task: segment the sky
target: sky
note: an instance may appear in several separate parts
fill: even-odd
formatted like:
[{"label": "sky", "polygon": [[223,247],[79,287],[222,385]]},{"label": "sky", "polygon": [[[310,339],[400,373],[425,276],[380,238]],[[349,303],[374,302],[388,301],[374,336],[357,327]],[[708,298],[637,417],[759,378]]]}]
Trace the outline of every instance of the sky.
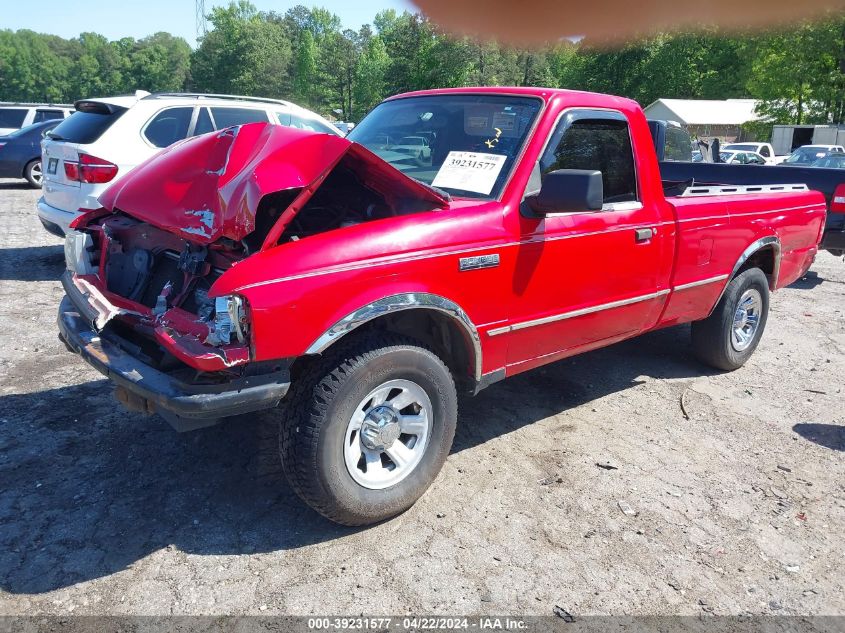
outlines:
[{"label": "sky", "polygon": [[[85,31],[95,31],[113,40],[128,36],[137,39],[163,30],[186,39],[191,46],[196,46],[195,0],[87,0],[83,3],[61,0],[35,0],[27,2],[15,2],[13,9],[8,6],[0,14],[0,29],[28,29],[39,32],[53,34],[66,38],[74,37]],[[325,7],[340,17],[345,28],[358,29],[362,24],[371,23],[376,13],[384,9],[416,10],[409,0],[250,0],[260,10],[282,13],[298,4]],[[228,0],[205,0],[207,14],[213,6],[226,6]]]}]

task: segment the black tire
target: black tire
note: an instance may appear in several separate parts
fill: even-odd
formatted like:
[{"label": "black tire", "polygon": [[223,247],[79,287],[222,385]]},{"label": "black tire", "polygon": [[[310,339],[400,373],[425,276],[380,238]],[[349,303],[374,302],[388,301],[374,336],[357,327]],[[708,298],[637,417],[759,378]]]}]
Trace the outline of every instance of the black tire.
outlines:
[{"label": "black tire", "polygon": [[[748,268],[730,281],[723,296],[711,315],[706,319],[692,323],[692,345],[695,355],[704,363],[725,371],[732,371],[742,366],[751,356],[759,343],[766,326],[769,306],[769,292],[768,281],[764,273],[759,268]],[[732,337],[734,319],[741,298],[748,290],[756,290],[759,294],[762,303],[759,313],[759,320],[756,330],[747,346],[741,349],[737,349]]]},{"label": "black tire", "polygon": [[24,177],[32,188],[42,188],[43,175],[39,179],[38,174],[41,173],[41,159],[36,159],[31,161],[25,166],[23,174]]},{"label": "black tire", "polygon": [[[372,336],[340,344],[295,381],[280,426],[280,450],[283,466],[290,485],[302,500],[328,519],[344,525],[367,525],[392,517],[408,509],[426,491],[441,469],[451,449],[457,418],[457,397],[453,378],[441,359],[422,344],[412,339],[394,335]],[[432,405],[432,424],[428,441],[419,463],[398,483],[384,489],[369,489],[355,481],[348,471],[343,452],[347,426],[355,409],[368,393],[388,380],[411,380],[424,390]]]}]

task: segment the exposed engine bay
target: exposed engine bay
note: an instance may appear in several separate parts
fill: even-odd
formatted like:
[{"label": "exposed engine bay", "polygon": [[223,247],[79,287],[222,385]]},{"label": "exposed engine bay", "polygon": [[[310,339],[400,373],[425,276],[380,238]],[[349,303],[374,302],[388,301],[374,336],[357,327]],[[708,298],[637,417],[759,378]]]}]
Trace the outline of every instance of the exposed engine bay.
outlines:
[{"label": "exposed engine bay", "polygon": [[[380,192],[378,188],[364,182],[365,170],[347,157],[336,166],[304,206],[287,224],[277,243],[291,242],[329,231],[381,219],[433,209],[431,204],[413,197],[404,197]],[[302,190],[297,188],[277,192],[264,197],[256,215],[256,229],[243,240],[248,254],[258,250],[272,227]]]},{"label": "exposed engine bay", "polygon": [[157,228],[124,215],[115,215],[105,219],[101,224],[103,235],[107,238],[104,269],[106,290],[150,308],[154,314],[162,314],[171,307],[179,307],[198,316],[202,321],[211,318],[214,310],[214,300],[208,297],[208,292],[215,280],[236,261],[241,258],[240,254],[219,248],[196,245]]},{"label": "exposed engine bay", "polygon": [[[235,294],[212,298],[208,295],[215,282],[238,262],[264,249],[280,247],[320,234],[365,223],[442,207],[444,199],[425,185],[405,178],[376,159],[362,161],[361,149],[342,155],[334,165],[306,186],[298,185],[264,194],[238,207],[202,191],[195,177],[180,180],[178,187],[167,188],[163,182],[153,193],[134,188],[131,178],[108,205],[74,231],[68,242],[72,253],[67,258],[89,298],[102,292],[99,303],[107,307],[99,316],[100,326],[120,330],[123,339],[155,366],[176,360],[204,372],[229,371],[250,361],[249,307],[245,298]],[[125,200],[132,210],[123,211],[120,201]],[[150,199],[137,208],[142,194]],[[156,201],[168,208],[157,213]],[[245,193],[238,205],[250,197]],[[244,221],[252,212],[252,223]],[[234,217],[236,224],[226,224]]]}]

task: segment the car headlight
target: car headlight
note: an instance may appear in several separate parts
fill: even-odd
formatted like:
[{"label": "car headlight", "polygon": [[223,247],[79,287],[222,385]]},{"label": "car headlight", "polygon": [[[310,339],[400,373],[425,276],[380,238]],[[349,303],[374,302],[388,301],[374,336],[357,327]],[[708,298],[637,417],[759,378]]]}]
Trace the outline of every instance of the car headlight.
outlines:
[{"label": "car headlight", "polygon": [[225,295],[214,299],[215,312],[206,342],[213,345],[231,344],[233,336],[238,342],[243,343],[247,340],[248,332],[248,323],[246,311],[246,299],[237,295]]},{"label": "car headlight", "polygon": [[77,274],[84,275],[90,275],[97,273],[97,268],[92,262],[92,256],[94,248],[93,240],[90,234],[72,230],[68,230],[66,234],[64,247],[66,264],[68,270]]}]

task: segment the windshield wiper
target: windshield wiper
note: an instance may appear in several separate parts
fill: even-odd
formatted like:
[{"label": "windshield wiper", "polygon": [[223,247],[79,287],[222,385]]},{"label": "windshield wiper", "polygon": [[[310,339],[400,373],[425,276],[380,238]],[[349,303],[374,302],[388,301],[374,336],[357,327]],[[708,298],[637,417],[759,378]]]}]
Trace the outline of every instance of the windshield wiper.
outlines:
[{"label": "windshield wiper", "polygon": [[49,131],[45,133],[47,137],[52,140],[67,140],[66,138],[54,133],[53,131]]},{"label": "windshield wiper", "polygon": [[431,191],[439,195],[444,198],[447,202],[451,202],[452,198],[450,194],[444,190],[427,183],[409,174],[405,174],[424,186]]}]

